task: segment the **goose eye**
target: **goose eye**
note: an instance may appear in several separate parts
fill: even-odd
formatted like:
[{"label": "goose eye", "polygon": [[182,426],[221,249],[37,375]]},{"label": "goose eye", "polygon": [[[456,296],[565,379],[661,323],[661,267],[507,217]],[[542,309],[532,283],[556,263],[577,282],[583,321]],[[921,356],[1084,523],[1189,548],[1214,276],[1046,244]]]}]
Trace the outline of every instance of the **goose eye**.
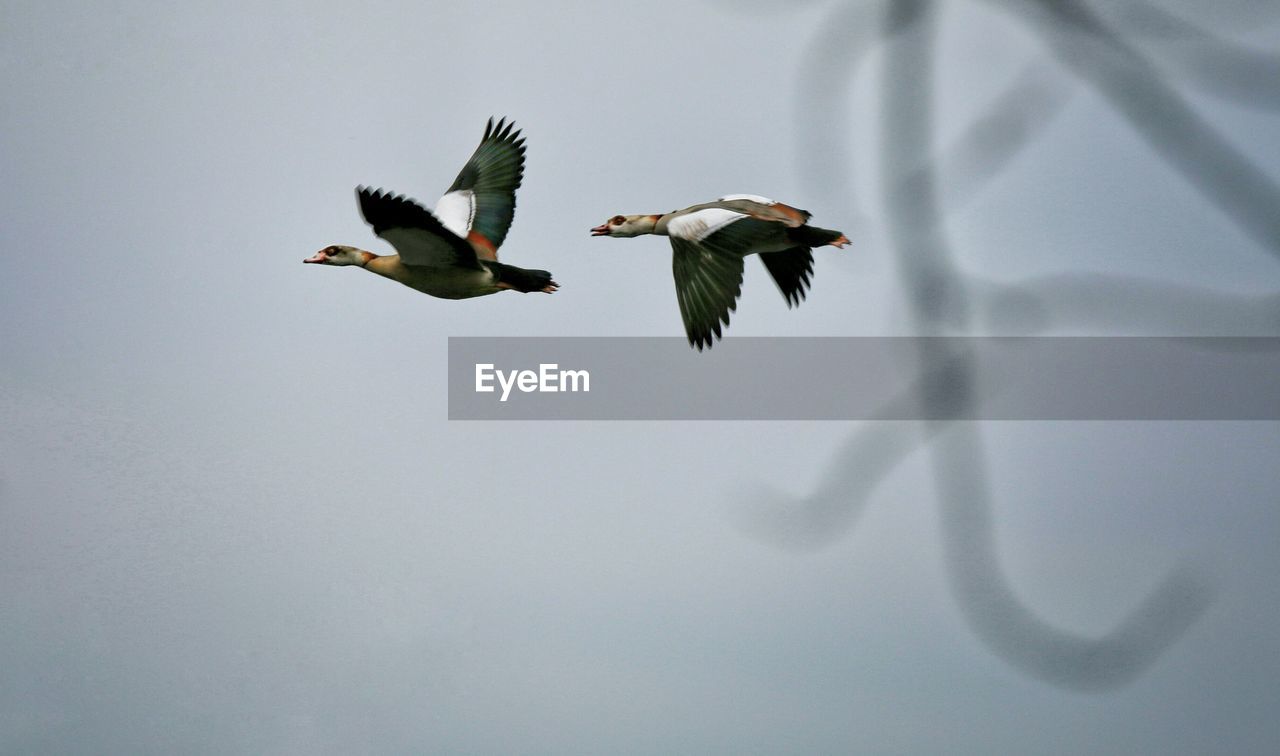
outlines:
[{"label": "goose eye", "polygon": [[611,225],[619,225],[623,224],[626,220],[624,216],[618,215],[611,219],[610,222]]}]

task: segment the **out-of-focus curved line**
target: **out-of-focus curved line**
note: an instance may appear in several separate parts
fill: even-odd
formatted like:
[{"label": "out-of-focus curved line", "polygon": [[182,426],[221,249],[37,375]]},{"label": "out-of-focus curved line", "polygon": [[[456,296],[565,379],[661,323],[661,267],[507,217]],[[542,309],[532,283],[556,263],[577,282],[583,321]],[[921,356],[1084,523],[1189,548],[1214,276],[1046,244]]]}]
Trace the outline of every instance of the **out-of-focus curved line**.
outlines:
[{"label": "out-of-focus curved line", "polygon": [[[1175,572],[1113,632],[1093,640],[1059,631],[1038,618],[1012,591],[996,554],[985,453],[978,425],[956,422],[937,434],[939,423],[925,422],[936,436],[930,449],[943,524],[943,546],[954,596],[975,634],[997,655],[1046,682],[1082,690],[1106,690],[1130,681],[1151,664],[1205,610],[1210,594],[1186,572]],[[886,161],[883,176],[889,237],[898,254],[899,273],[912,296],[917,331],[934,332],[945,315],[967,321],[967,304],[958,280],[942,281],[938,274],[951,269],[949,247],[944,236],[933,171],[927,168],[901,184],[895,165],[911,165],[915,156],[928,151],[933,127],[933,54],[936,48],[936,4],[930,0],[901,0],[894,11],[918,15],[920,22],[887,49],[882,90],[885,94],[882,133]],[[931,340],[919,341],[923,365],[940,366],[945,359],[955,362],[951,370],[928,370],[922,399],[932,407],[974,400],[975,369],[969,360],[941,353]],[[932,300],[939,285],[951,306],[939,311]]]},{"label": "out-of-focus curved line", "polygon": [[[1111,18],[1127,17],[1134,22],[1132,26],[1126,24],[1124,31],[1135,37],[1159,39],[1194,39],[1206,34],[1216,39],[1221,38],[1176,8],[1191,4],[1189,0],[1174,2],[1163,0],[1159,6],[1149,0],[1124,0],[1120,2],[1099,2],[1095,0],[1090,7]],[[1197,4],[1212,18],[1212,23],[1231,29],[1258,29],[1280,20],[1280,5],[1265,0],[1225,1],[1209,5],[1201,1]],[[1248,10],[1242,9],[1241,5],[1248,5]]]},{"label": "out-of-focus curved line", "polygon": [[849,135],[852,131],[849,109],[850,91],[863,60],[881,38],[880,18],[884,12],[886,0],[875,0],[867,3],[847,3],[839,5],[827,16],[810,42],[793,97],[795,120],[795,158],[799,178],[810,185],[815,195],[835,198],[837,205],[848,210],[853,216],[843,221],[848,228],[866,227],[865,213],[858,204],[852,178],[854,161],[849,148]]},{"label": "out-of-focus curved line", "polygon": [[[925,374],[880,408],[876,418],[862,424],[846,439],[814,492],[798,500],[774,489],[754,485],[734,497],[742,506],[740,514],[742,529],[754,537],[790,551],[812,552],[829,546],[852,530],[874,491],[909,455],[946,427],[948,422],[924,424],[886,419],[912,416],[926,390],[926,382],[941,383],[940,377]],[[967,355],[953,354],[931,369],[949,376],[957,367],[957,361],[968,359]],[[983,397],[987,395],[994,387],[983,386]]]},{"label": "out-of-focus curved line", "polygon": [[[973,423],[867,424],[851,435],[817,493],[796,507],[757,509],[755,525],[773,529],[774,541],[789,548],[817,549],[854,524],[872,489],[913,449],[932,439],[932,460],[943,524],[943,544],[953,594],[970,627],[989,649],[1013,665],[1052,684],[1084,690],[1105,690],[1126,683],[1145,669],[1208,607],[1211,591],[1190,569],[1175,570],[1112,632],[1094,639],[1062,632],[1039,619],[1013,592],[997,558],[982,435]],[[939,333],[948,326],[968,329],[972,304],[964,276],[955,268],[942,228],[942,208],[934,163],[919,164],[919,156],[931,151],[936,9],[935,0],[899,0],[887,8],[878,37],[902,36],[888,47],[884,69],[881,178],[892,248],[919,333]],[[1098,25],[1085,8],[1067,4],[1057,9],[1036,6],[1037,20],[1076,28],[1075,32],[1043,31],[1061,57],[1069,57],[1065,38],[1093,40],[1092,46],[1112,56],[1131,55],[1129,90],[1154,94],[1155,109],[1175,116],[1174,127],[1156,126],[1141,108],[1116,103],[1125,89],[1105,81],[1118,62],[1067,65],[1103,92],[1176,165],[1214,202],[1272,251],[1280,251],[1280,237],[1260,214],[1261,201],[1240,212],[1230,206],[1240,186],[1212,173],[1206,161],[1226,154],[1230,168],[1244,161],[1168,89],[1141,57],[1110,41],[1098,45]],[[970,358],[937,352],[923,339],[921,357],[926,368],[917,398],[938,408],[976,399],[975,370]],[[1026,136],[976,159],[973,189],[991,177],[1028,142]],[[1212,141],[1207,153],[1191,158],[1171,158],[1166,154],[1181,138],[1208,133]],[[829,88],[820,100],[812,91],[795,101],[803,124],[831,97]],[[1267,177],[1253,169],[1244,183],[1256,188],[1273,189]],[[819,70],[809,68],[800,88],[823,84]],[[841,97],[848,98],[848,73],[834,76]],[[862,8],[851,5],[842,16],[861,19]],[[833,24],[819,34],[818,42],[838,34]],[[957,157],[974,155],[963,139]],[[986,127],[1004,117],[995,109]],[[1037,304],[1035,295],[1024,295],[1022,301]]]},{"label": "out-of-focus curved line", "polygon": [[1122,3],[1099,4],[1099,8],[1127,38],[1135,40],[1164,65],[1204,92],[1245,107],[1264,110],[1280,110],[1280,54],[1250,49],[1222,38],[1197,25],[1144,0],[1127,0]]},{"label": "out-of-focus curved line", "polygon": [[1145,56],[1119,38],[1094,12],[1077,0],[985,0],[1029,21],[1060,61],[1108,99],[1112,106],[1163,159],[1187,178],[1198,192],[1236,223],[1241,230],[1275,256],[1280,257],[1280,186],[1231,145],[1163,80],[1157,68]]},{"label": "out-of-focus curved line", "polygon": [[955,212],[979,195],[982,189],[1005,170],[1015,158],[1041,137],[1070,100],[1073,90],[1051,66],[1038,62],[1024,67],[1005,90],[955,142],[940,153],[913,167],[911,171],[934,170],[944,179],[938,185],[940,204],[949,212]]},{"label": "out-of-focus curved line", "polygon": [[832,545],[852,530],[874,491],[905,458],[925,440],[916,424],[907,422],[877,422],[862,425],[844,441],[818,488],[811,494],[799,499],[772,488],[753,485],[734,496],[742,529],[755,538],[786,550],[800,552],[814,552]]},{"label": "out-of-focus curved line", "polygon": [[1143,278],[1096,273],[1057,273],[1001,283],[969,275],[966,282],[986,331],[1006,335],[1032,335],[1052,329],[1096,330],[1104,334],[1214,336],[1280,336],[1280,294],[1240,295]]},{"label": "out-of-focus curved line", "polygon": [[943,506],[940,511],[947,571],[957,603],[975,634],[997,655],[1026,672],[1049,683],[1086,692],[1108,691],[1131,681],[1141,674],[1201,616],[1211,603],[1213,590],[1198,572],[1186,564],[1175,568],[1113,630],[1094,639],[1060,631],[1037,617],[1012,591],[998,559],[980,435],[969,430],[969,424],[960,424],[939,435],[933,445]]}]

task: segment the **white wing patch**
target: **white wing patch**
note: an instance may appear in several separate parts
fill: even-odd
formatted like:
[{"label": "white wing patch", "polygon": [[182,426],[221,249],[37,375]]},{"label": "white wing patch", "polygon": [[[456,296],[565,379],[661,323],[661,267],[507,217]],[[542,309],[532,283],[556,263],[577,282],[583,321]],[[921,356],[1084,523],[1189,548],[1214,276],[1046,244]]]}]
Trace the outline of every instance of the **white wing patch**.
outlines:
[{"label": "white wing patch", "polygon": [[475,216],[476,205],[473,192],[469,190],[458,190],[444,194],[438,202],[435,208],[434,213],[444,226],[458,236],[465,238],[470,230]]},{"label": "white wing patch", "polygon": [[724,201],[745,200],[766,205],[771,205],[778,204],[774,200],[757,195],[747,194],[732,194],[720,198],[716,201]]},{"label": "white wing patch", "polygon": [[667,228],[669,236],[695,242],[699,242],[728,225],[749,216],[742,213],[720,208],[708,208],[677,217],[670,221]]}]

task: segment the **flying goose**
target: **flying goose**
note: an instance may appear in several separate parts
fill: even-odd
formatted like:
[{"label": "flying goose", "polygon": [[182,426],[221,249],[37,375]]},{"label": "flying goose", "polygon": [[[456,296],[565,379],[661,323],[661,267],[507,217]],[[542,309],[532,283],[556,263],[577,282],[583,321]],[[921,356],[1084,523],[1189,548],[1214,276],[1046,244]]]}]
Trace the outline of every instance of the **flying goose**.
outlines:
[{"label": "flying goose", "polygon": [[513,219],[516,189],[521,185],[525,152],[524,139],[505,118],[495,124],[490,117],[478,148],[431,212],[410,198],[361,186],[356,189],[361,213],[376,235],[390,243],[398,254],[381,256],[352,246],[330,245],[302,262],[340,266],[353,264],[437,298],[458,299],[487,295],[506,289],[524,292],[553,292],[559,287],[547,271],[525,269],[497,262],[497,250],[505,238]]},{"label": "flying goose", "polygon": [[804,299],[812,273],[812,247],[828,245],[842,248],[851,242],[843,233],[806,225],[811,213],[758,195],[736,194],[662,215],[618,215],[590,230],[593,236],[631,237],[646,234],[669,235],[673,251],[673,271],[678,302],[689,342],[700,351],[721,337],[721,325],[727,326],[741,291],[745,256],[757,253],[791,308]]}]

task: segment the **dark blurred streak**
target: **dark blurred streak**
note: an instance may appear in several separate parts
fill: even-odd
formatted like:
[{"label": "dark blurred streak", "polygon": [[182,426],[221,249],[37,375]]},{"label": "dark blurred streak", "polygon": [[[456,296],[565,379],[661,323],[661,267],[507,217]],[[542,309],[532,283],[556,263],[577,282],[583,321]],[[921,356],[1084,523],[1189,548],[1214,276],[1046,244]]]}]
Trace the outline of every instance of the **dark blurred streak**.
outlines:
[{"label": "dark blurred streak", "polygon": [[[1273,26],[1280,21],[1280,6],[1270,0],[1223,0],[1213,3],[1207,3],[1202,0],[1157,0],[1163,9],[1167,10],[1167,15],[1171,20],[1188,22],[1192,19],[1200,19],[1224,30],[1246,30],[1255,31]],[[1106,2],[1102,0],[1090,0],[1092,6],[1103,11],[1124,10],[1124,6],[1141,2],[1151,8],[1152,0],[1125,0],[1121,2]],[[1158,29],[1152,31],[1159,33]]]},{"label": "dark blurred streak", "polygon": [[1214,592],[1200,572],[1184,564],[1167,575],[1137,607],[1109,633],[1095,639],[1063,632],[1036,617],[1012,591],[998,559],[988,492],[985,487],[985,459],[978,434],[963,432],[972,426],[966,424],[939,436],[933,447],[939,470],[938,483],[945,487],[941,512],[945,557],[953,593],[973,632],[996,654],[1019,669],[1046,682],[1084,692],[1099,692],[1117,688],[1137,678],[1209,608]]},{"label": "dark blurred streak", "polygon": [[855,78],[863,62],[879,40],[880,18],[884,12],[885,0],[875,2],[840,4],[828,14],[809,43],[808,49],[814,52],[803,64],[794,95],[797,170],[804,181],[809,182],[820,196],[829,197],[831,202],[857,214],[843,221],[851,229],[867,228],[869,224],[858,205],[852,179],[854,171],[849,136],[852,132],[849,98]]},{"label": "dark blurred streak", "polygon": [[894,259],[913,309],[917,335],[935,335],[943,324],[962,326],[969,318],[959,276],[950,259],[948,245],[942,233],[936,186],[936,167],[930,164],[908,171],[903,167],[916,165],[919,156],[931,152],[933,129],[934,5],[927,0],[901,0],[893,5],[885,24],[898,37],[886,49],[882,90],[883,113],[879,138],[882,146],[881,177],[889,236],[897,252]]},{"label": "dark blurred streak", "polygon": [[[940,389],[954,401],[957,397],[949,382],[969,358],[968,354],[951,352],[937,360],[918,380],[880,408],[877,418],[863,424],[846,440],[816,491],[796,501],[775,490],[754,485],[744,489],[734,498],[741,506],[741,527],[748,534],[788,551],[811,552],[831,545],[851,531],[874,491],[907,456],[951,423],[920,424],[886,419],[917,414],[921,399]],[[991,396],[999,387],[984,385],[976,388],[984,399]],[[841,460],[854,460],[855,464],[846,464]]]},{"label": "dark blurred streak", "polygon": [[[1204,92],[1249,108],[1272,110],[1280,108],[1280,54],[1252,50],[1224,39],[1155,5],[1139,0],[1129,0],[1122,3],[1101,4],[1098,8],[1114,21],[1118,31],[1142,45],[1156,58]],[[1280,9],[1280,3],[1272,9]]]},{"label": "dark blurred streak", "polygon": [[1102,94],[1169,166],[1179,171],[1201,195],[1236,223],[1241,230],[1274,255],[1280,255],[1280,187],[1211,127],[1164,79],[1156,66],[1117,34],[1079,0],[986,0],[988,4],[1007,9],[1028,21],[1056,54],[1059,61]]},{"label": "dark blurred streak", "polygon": [[[771,487],[755,485],[736,493],[734,500],[741,509],[739,514],[741,530],[753,537],[781,549],[796,552],[814,552],[832,545],[852,530],[875,489],[923,440],[919,429],[911,422],[864,424],[845,441],[818,490],[798,501]],[[841,460],[855,460],[853,465]]]},{"label": "dark blurred streak", "polygon": [[[1078,638],[1049,626],[1018,599],[1000,565],[995,546],[985,450],[978,425],[969,422],[948,424],[926,422],[927,435],[935,435],[931,458],[942,521],[943,548],[953,593],[972,630],[992,651],[1029,674],[1050,683],[1082,690],[1105,690],[1126,683],[1148,667],[1204,609],[1209,597],[1178,572],[1113,632],[1097,639]],[[949,276],[951,251],[944,235],[933,170],[915,170],[905,182],[896,167],[911,164],[914,156],[927,152],[933,130],[933,56],[936,33],[936,5],[929,0],[915,0],[894,6],[917,22],[887,50],[883,87],[885,101],[882,136],[886,157],[881,180],[887,197],[886,218],[904,286],[911,292],[917,333],[932,333],[945,323],[967,326],[967,298],[962,295],[959,276]],[[928,340],[921,342],[921,361],[937,378],[926,382],[922,397],[928,406],[942,412],[974,400],[975,363],[968,359],[952,359],[948,370],[932,371],[946,357]]]},{"label": "dark blurred streak", "polygon": [[1054,70],[1038,62],[1024,68],[1011,85],[991,105],[985,114],[967,128],[958,140],[935,159],[934,164],[916,167],[913,171],[935,170],[948,180],[939,183],[940,201],[947,211],[954,213],[977,196],[988,183],[1008,169],[1015,158],[1041,137],[1070,99],[1072,90]]},{"label": "dark blurred streak", "polygon": [[[1040,137],[1071,93],[1042,67],[1032,66],[949,148],[922,165],[920,155],[932,155],[935,0],[900,0],[894,4],[850,2],[831,13],[797,82],[797,123],[805,179],[853,204],[848,151],[832,141],[841,131],[820,130],[823,119],[852,133],[845,122],[828,116],[842,97],[847,102],[858,63],[875,42],[888,41],[882,86],[881,181],[888,234],[918,335],[971,330],[975,320],[990,331],[1019,334],[1091,328],[1107,332],[1243,336],[1280,334],[1280,294],[1240,296],[1151,280],[1069,272],[1004,284],[965,275],[955,266],[941,220],[1010,167],[1015,157]],[[1018,669],[1054,685],[1085,691],[1109,690],[1133,680],[1184,634],[1211,604],[1213,591],[1199,569],[1176,567],[1110,632],[1094,639],[1062,631],[1039,619],[1014,593],[998,558],[981,425],[970,422],[879,423],[862,424],[850,435],[814,493],[797,501],[775,492],[747,494],[751,532],[785,549],[812,550],[828,545],[854,527],[872,492],[913,450],[930,443],[949,579],[957,603],[976,636],[993,652]],[[1280,189],[1186,103],[1160,69],[1128,40],[1142,44],[1173,72],[1223,97],[1245,100],[1255,107],[1274,107],[1280,82],[1277,57],[1233,46],[1196,26],[1143,2],[1113,13],[1112,27],[1079,0],[986,0],[1026,21],[1045,39],[1061,67],[1104,96],[1156,153],[1256,242],[1280,255]],[[996,387],[974,385],[979,367],[971,356],[937,353],[923,341],[921,382],[895,401],[922,400],[939,409],[973,402]],[[833,55],[831,42],[843,34],[849,51]],[[878,30],[867,22],[875,13],[883,20]]]},{"label": "dark blurred streak", "polygon": [[1120,331],[1147,335],[1226,336],[1280,336],[1280,294],[1239,295],[1142,278],[1094,273],[1062,273],[1031,278],[1008,284],[999,284],[971,278],[969,288],[980,307],[980,317],[987,331],[1009,335],[1034,335],[1052,329],[1091,330],[1103,335]]}]

